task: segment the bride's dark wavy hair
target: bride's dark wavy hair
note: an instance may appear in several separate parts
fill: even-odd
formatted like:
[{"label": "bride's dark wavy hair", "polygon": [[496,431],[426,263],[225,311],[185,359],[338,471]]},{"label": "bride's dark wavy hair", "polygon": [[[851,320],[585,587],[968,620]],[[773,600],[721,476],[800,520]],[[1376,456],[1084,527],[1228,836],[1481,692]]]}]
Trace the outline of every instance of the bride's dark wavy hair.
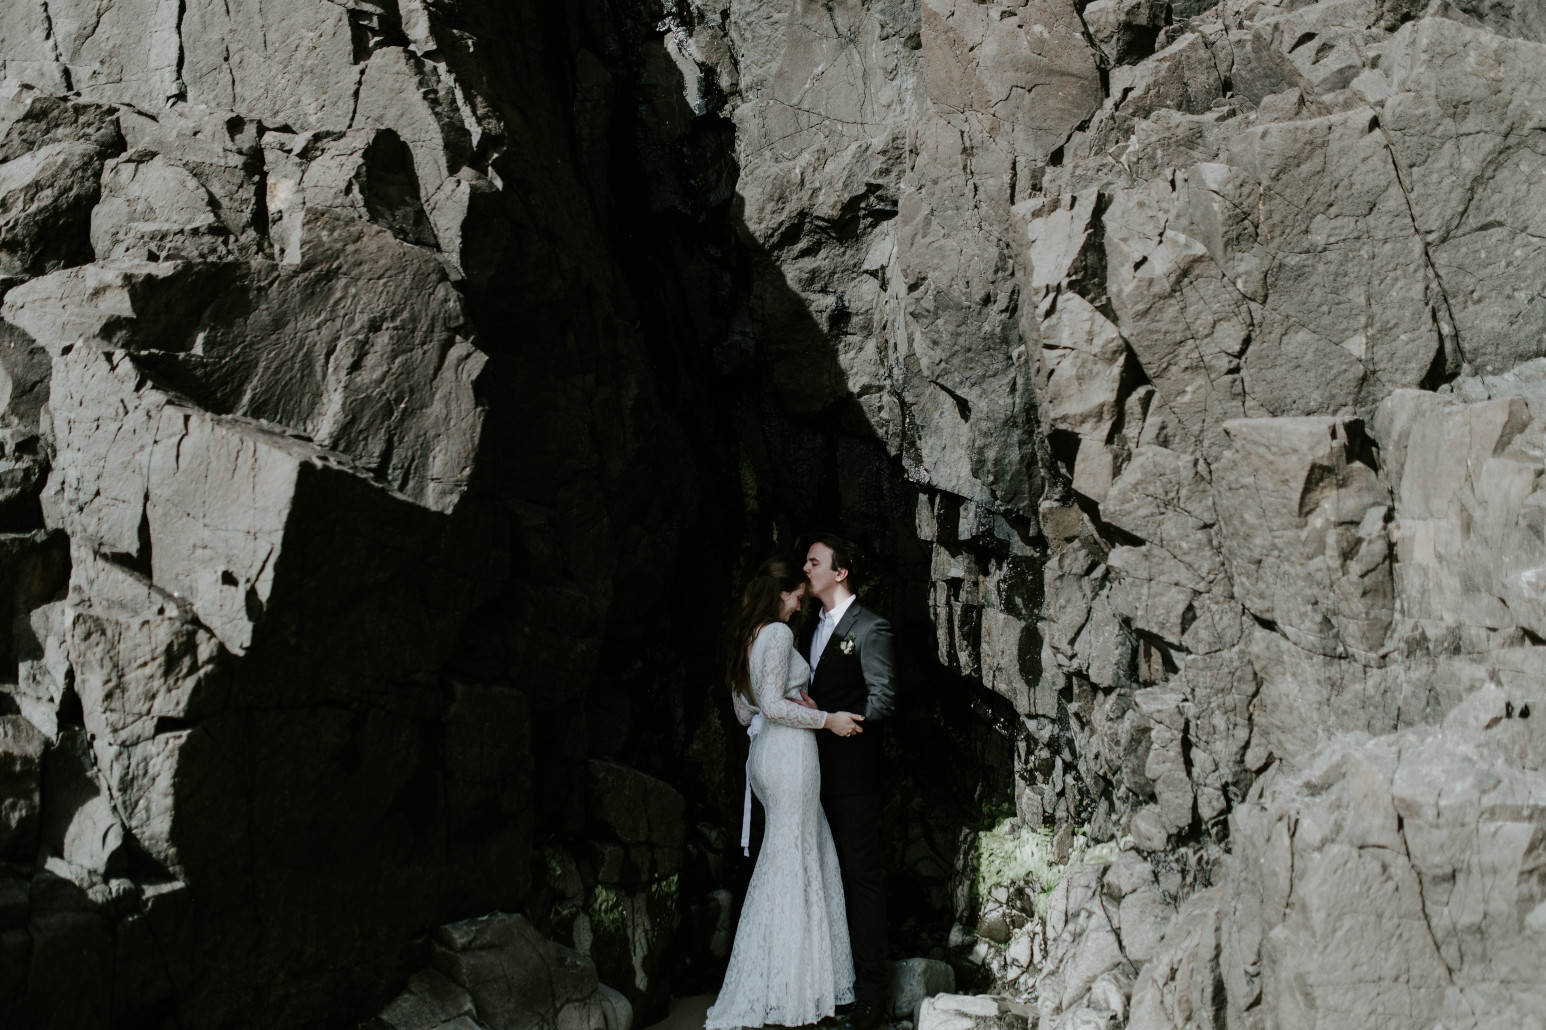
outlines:
[{"label": "bride's dark wavy hair", "polygon": [[791,562],[781,558],[770,558],[762,563],[754,577],[743,590],[739,611],[732,624],[728,642],[727,663],[727,677],[731,690],[750,703],[755,704],[755,697],[750,680],[749,659],[750,647],[763,627],[779,619],[782,601],[781,594],[791,592],[805,583],[804,573]]}]

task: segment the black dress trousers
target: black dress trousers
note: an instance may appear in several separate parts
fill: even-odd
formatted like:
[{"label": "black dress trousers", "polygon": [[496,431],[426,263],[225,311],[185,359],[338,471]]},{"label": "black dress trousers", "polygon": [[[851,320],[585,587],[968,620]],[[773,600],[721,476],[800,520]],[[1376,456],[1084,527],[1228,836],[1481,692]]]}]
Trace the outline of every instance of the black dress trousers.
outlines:
[{"label": "black dress trousers", "polygon": [[887,940],[885,877],[881,844],[881,809],[885,800],[878,791],[823,797],[823,804],[840,862],[856,978],[856,1000],[885,1004]]}]

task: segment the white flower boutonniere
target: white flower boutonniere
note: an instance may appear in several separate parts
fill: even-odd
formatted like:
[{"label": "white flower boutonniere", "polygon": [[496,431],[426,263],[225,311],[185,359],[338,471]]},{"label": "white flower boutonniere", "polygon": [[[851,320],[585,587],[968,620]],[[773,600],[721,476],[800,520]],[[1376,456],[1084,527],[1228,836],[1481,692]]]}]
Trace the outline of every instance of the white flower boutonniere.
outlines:
[{"label": "white flower boutonniere", "polygon": [[839,646],[840,650],[846,655],[851,655],[855,647],[855,642],[853,634],[851,632],[847,637],[840,641]]}]

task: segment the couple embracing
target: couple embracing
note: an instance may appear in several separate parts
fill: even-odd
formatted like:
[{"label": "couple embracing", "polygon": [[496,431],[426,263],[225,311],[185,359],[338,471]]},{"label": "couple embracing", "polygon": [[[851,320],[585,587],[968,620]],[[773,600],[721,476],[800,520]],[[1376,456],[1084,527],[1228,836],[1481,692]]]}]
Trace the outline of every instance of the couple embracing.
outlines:
[{"label": "couple embracing", "polygon": [[[858,603],[850,587],[855,561],[851,542],[825,534],[810,543],[802,575],[779,558],[765,562],[743,594],[730,645],[729,678],[736,714],[751,736],[742,842],[748,844],[751,794],[755,792],[767,811],[763,841],[746,896],[724,984],[706,1019],[706,1030],[815,1023],[851,1001],[853,1030],[868,1030],[881,1022],[885,988],[886,927],[880,825],[884,793],[881,726],[895,705],[895,665],[890,624]],[[788,624],[808,594],[821,603],[821,615],[807,623],[797,640]]]}]

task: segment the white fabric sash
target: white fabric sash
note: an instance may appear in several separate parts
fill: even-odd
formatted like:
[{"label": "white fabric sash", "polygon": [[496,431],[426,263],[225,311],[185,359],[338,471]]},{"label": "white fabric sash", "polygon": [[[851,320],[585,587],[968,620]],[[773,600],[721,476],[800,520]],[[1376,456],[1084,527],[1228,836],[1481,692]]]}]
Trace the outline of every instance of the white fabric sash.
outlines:
[{"label": "white fabric sash", "polygon": [[[746,785],[744,799],[741,844],[744,856],[749,857],[749,845],[752,807],[751,766],[751,758],[749,749],[746,771]],[[747,731],[749,740],[754,742],[765,724],[764,716],[759,712],[754,714]]]}]

